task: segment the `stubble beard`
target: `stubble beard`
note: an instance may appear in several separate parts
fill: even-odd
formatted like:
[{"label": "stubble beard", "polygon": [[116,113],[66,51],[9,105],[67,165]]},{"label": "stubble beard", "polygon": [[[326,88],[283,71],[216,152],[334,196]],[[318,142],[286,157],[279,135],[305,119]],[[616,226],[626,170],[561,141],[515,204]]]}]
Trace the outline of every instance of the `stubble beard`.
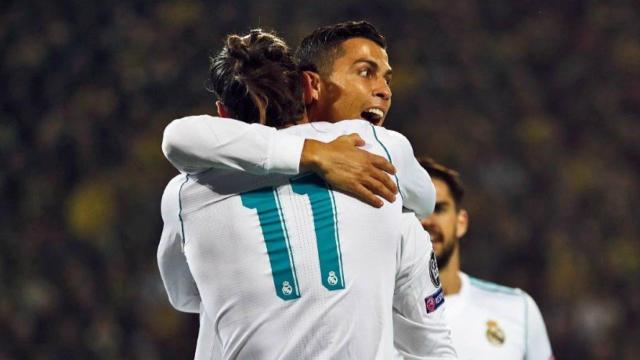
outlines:
[{"label": "stubble beard", "polygon": [[448,264],[453,254],[459,240],[448,241],[444,241],[442,251],[441,250],[440,255],[436,254],[437,263],[440,270],[444,269]]}]

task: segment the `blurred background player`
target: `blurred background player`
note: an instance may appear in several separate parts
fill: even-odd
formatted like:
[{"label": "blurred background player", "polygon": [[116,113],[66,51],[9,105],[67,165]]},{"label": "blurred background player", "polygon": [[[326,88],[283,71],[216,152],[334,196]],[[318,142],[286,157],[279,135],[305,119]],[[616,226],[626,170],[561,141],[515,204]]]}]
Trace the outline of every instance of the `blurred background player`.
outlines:
[{"label": "blurred background player", "polygon": [[[207,350],[220,349],[224,358],[255,356],[262,358],[389,358],[393,350],[391,335],[407,338],[397,344],[407,345],[408,355],[454,357],[449,341],[449,331],[440,320],[441,313],[426,311],[423,300],[436,290],[428,281],[427,236],[413,217],[414,235],[401,239],[397,224],[403,223],[398,202],[376,209],[326,187],[323,181],[314,176],[260,176],[234,171],[196,171],[190,175],[183,173],[170,182],[163,197],[163,217],[165,224],[162,242],[183,242],[185,254],[202,300],[201,313],[206,313],[205,323],[215,324],[215,344],[199,342],[198,356],[208,357]],[[294,65],[283,42],[270,34],[253,30],[247,37],[230,36],[224,49],[214,60],[220,87],[218,109],[220,114],[255,119],[246,114],[259,114],[259,123],[265,123],[267,118],[279,127],[308,122],[306,113],[294,104],[296,97],[302,105],[301,74]],[[356,131],[367,141],[366,150],[398,159],[398,181],[417,177],[429,182],[428,176],[413,157],[410,145],[398,135],[360,120],[335,123],[318,123],[288,127],[282,131],[326,141],[339,135]],[[392,307],[395,314],[405,319],[405,329],[424,327],[424,337],[418,337],[408,331],[391,331]],[[242,95],[252,100],[257,111],[243,114],[235,101]],[[401,250],[425,246],[425,251],[412,255]],[[421,346],[431,336],[438,336],[441,343]],[[438,326],[428,326],[429,320],[438,320]],[[307,96],[310,82],[306,81],[304,92]],[[386,272],[395,268],[395,278]],[[407,194],[425,193],[408,189]],[[373,257],[377,266],[369,266]]]},{"label": "blurred background player", "polygon": [[547,360],[553,357],[543,318],[534,300],[526,293],[520,289],[506,287],[472,277],[460,270],[460,240],[466,233],[468,226],[468,212],[461,206],[465,190],[457,171],[448,168],[429,158],[424,158],[419,162],[431,176],[436,189],[436,206],[433,214],[421,221],[425,229],[430,233],[440,272],[440,278],[445,295],[447,306],[445,317],[452,329],[454,345],[460,359],[512,359]]}]

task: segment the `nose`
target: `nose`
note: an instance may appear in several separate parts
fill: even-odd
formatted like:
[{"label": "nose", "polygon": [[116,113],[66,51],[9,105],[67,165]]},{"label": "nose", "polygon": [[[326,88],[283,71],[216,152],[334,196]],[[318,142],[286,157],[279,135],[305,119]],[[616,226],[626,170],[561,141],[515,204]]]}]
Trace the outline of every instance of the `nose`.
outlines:
[{"label": "nose", "polygon": [[424,229],[428,231],[429,230],[434,228],[435,226],[435,222],[433,218],[433,216],[430,216],[426,218],[421,220],[421,223]]},{"label": "nose", "polygon": [[391,99],[392,93],[391,89],[390,89],[389,85],[385,79],[381,79],[377,85],[374,90],[374,96],[379,97],[386,101],[388,101]]}]

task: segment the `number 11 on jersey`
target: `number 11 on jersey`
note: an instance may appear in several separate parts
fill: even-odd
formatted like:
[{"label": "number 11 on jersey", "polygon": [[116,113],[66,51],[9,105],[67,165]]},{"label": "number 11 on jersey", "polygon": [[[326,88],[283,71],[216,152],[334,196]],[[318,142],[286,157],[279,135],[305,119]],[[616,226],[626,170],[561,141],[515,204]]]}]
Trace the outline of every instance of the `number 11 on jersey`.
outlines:
[{"label": "number 11 on jersey", "polygon": [[[296,273],[286,227],[276,188],[268,187],[241,194],[241,199],[244,207],[257,210],[259,221],[266,246],[277,296],[285,300],[292,300],[300,297]],[[322,282],[323,286],[330,291],[345,289],[344,280],[334,199],[332,194],[322,179],[314,175],[308,175],[291,180],[292,189],[295,193],[309,196],[314,224]]]}]

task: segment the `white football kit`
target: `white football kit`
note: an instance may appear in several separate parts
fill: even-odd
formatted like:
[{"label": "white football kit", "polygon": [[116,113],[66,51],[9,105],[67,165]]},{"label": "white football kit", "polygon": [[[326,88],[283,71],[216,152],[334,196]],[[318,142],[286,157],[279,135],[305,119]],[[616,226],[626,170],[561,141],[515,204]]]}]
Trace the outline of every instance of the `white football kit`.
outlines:
[{"label": "white football kit", "polygon": [[553,358],[551,348],[542,316],[534,300],[526,293],[519,289],[506,287],[471,277],[464,273],[460,272],[461,288],[459,293],[446,296],[447,309],[444,315],[452,330],[454,346],[460,359],[493,359],[498,360],[505,359],[548,360]]},{"label": "white football kit", "polygon": [[[414,216],[401,215],[402,200],[377,209],[329,188],[317,176],[254,175],[275,172],[296,174],[304,136],[328,142],[340,135],[358,132],[366,141],[365,150],[390,158],[398,170],[396,178],[405,204],[424,214],[431,211],[435,198],[428,176],[413,157],[410,145],[402,135],[357,120],[301,125],[276,132],[269,128],[209,117],[194,117],[177,120],[192,122],[188,127],[170,126],[165,133],[165,140],[191,139],[178,146],[163,144],[164,151],[175,166],[192,174],[181,174],[171,181],[163,195],[162,212],[165,225],[158,253],[160,269],[171,302],[179,311],[200,312],[202,321],[195,358],[354,358],[387,359],[393,355],[393,337],[400,351],[409,358],[454,357],[447,327],[443,325],[441,308],[428,306],[424,299],[432,299],[440,289],[429,285],[428,257],[430,242]],[[413,226],[412,235],[401,239],[400,230]],[[189,267],[185,266],[181,249],[182,243]]]}]

